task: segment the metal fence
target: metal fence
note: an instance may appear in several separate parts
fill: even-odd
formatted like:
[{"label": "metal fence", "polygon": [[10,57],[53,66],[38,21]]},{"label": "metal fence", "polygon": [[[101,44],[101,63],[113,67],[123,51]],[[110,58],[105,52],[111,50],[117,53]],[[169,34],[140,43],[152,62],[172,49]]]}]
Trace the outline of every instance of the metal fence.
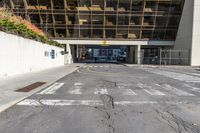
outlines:
[{"label": "metal fence", "polygon": [[162,49],[142,49],[140,52],[140,58],[139,56],[140,62],[141,64],[145,64],[160,65],[189,65],[190,63],[190,50],[180,50]]}]

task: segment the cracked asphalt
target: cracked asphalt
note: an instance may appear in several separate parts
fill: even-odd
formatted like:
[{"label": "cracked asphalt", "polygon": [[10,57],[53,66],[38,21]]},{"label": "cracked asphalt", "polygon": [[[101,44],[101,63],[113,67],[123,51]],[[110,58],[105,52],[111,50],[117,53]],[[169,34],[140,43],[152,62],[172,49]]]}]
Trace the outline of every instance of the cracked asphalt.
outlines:
[{"label": "cracked asphalt", "polygon": [[53,84],[41,91],[27,98],[0,114],[0,133],[200,133],[200,71],[194,69],[154,67],[129,67],[118,64],[86,64],[75,72],[60,79]]}]

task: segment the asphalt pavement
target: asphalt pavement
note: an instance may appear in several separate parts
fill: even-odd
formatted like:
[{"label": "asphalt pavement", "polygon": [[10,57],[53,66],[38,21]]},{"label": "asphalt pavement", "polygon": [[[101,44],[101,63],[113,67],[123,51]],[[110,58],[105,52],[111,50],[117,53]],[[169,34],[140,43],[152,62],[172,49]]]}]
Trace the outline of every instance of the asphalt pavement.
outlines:
[{"label": "asphalt pavement", "polygon": [[195,69],[173,68],[145,67],[135,66],[129,67],[118,64],[102,64],[86,64],[74,72],[58,80],[42,90],[19,102],[15,105],[0,114],[0,133],[200,133],[200,71]]}]

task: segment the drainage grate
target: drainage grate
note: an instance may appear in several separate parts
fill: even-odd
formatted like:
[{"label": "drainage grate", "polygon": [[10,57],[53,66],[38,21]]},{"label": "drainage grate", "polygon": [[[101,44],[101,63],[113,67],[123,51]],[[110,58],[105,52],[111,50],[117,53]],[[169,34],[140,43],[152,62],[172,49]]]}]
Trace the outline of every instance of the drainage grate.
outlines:
[{"label": "drainage grate", "polygon": [[36,88],[41,86],[45,84],[47,82],[36,82],[34,83],[29,85],[25,87],[21,88],[15,91],[18,92],[28,92],[34,89],[36,89]]}]

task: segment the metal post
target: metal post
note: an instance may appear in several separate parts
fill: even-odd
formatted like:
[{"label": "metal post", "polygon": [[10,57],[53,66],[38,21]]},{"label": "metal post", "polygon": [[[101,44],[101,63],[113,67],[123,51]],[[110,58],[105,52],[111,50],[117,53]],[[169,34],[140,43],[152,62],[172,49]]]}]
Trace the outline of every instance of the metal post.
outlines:
[{"label": "metal post", "polygon": [[171,60],[172,56],[171,51],[172,53],[171,49],[171,47],[169,53],[170,51],[169,55],[170,53],[169,61],[169,65],[171,65]]},{"label": "metal post", "polygon": [[76,47],[77,45],[76,54],[77,61],[79,61],[79,45],[77,43]]},{"label": "metal post", "polygon": [[160,47],[160,66],[162,62],[162,49]]}]

